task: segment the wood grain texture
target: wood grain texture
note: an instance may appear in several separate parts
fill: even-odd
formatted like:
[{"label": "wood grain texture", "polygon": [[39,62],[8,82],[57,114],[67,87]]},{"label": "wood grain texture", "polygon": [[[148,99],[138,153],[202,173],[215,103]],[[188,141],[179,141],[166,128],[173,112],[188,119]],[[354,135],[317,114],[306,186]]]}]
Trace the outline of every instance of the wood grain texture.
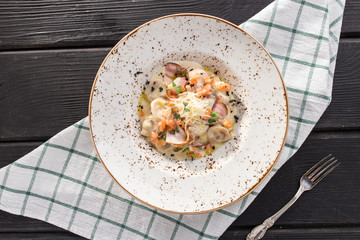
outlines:
[{"label": "wood grain texture", "polygon": [[84,117],[87,116],[88,101],[93,80],[100,65],[109,50],[110,49],[83,49],[81,50],[34,51],[18,53],[0,53],[0,64],[2,67],[2,77],[0,80],[0,112],[5,114],[0,118],[0,126],[1,138],[6,139],[42,139],[51,136]]},{"label": "wood grain texture", "polygon": [[319,130],[350,129],[359,129],[360,123],[360,69],[358,64],[360,61],[360,39],[341,39],[336,64],[335,74],[333,84],[332,102],[331,103],[321,119],[316,125],[315,130]]},{"label": "wood grain texture", "polygon": [[[354,227],[350,228],[308,228],[300,229],[302,228],[292,229],[279,229],[275,228],[273,229],[269,229],[266,234],[262,240],[268,240],[272,239],[283,240],[301,240],[308,239],[315,240],[320,239],[333,240],[337,239],[346,240],[352,240],[360,238],[360,227]],[[247,235],[251,229],[238,229],[240,230],[226,231],[220,239],[221,240],[228,240],[237,239],[235,240],[245,239]]]},{"label": "wood grain texture", "polygon": [[70,0],[60,1],[52,0],[40,1],[8,1],[4,0],[0,2],[2,14],[0,16],[0,49],[31,48],[81,46],[112,46],[131,30],[148,21],[161,16],[178,13],[187,12],[195,12],[214,15],[239,24],[255,14],[272,1],[270,0],[223,1],[213,0],[209,1],[203,0],[194,1],[188,0],[178,1],[172,0],[160,1],[150,0],[132,1],[128,0],[124,1],[107,0],[100,3],[92,1],[74,1]]},{"label": "wood grain texture", "polygon": [[[87,115],[88,101],[93,80],[100,65],[110,48],[95,49],[57,50],[10,52],[0,53],[0,66],[2,66],[2,76],[0,80],[0,110],[3,114],[0,119],[0,140],[11,140],[46,139]],[[329,108],[316,127],[316,130],[360,128],[360,123],[360,86],[359,82],[360,70],[355,63],[360,61],[360,39],[341,41],[334,82],[333,101]]]},{"label": "wood grain texture", "polygon": [[[360,228],[354,227],[350,228],[317,228],[295,229],[269,229],[263,240],[277,239],[282,240],[287,240],[320,239],[325,239],[330,240],[334,239],[349,240],[359,239],[360,235]],[[0,233],[0,240],[27,239],[42,240],[46,240],[50,239],[55,240],[72,239],[70,240],[86,239],[74,234],[67,232],[52,232],[46,233],[28,232],[25,233]],[[245,239],[246,236],[251,229],[242,229],[238,230],[233,230],[225,232],[223,236],[219,240],[235,240]]]},{"label": "wood grain texture", "polygon": [[38,240],[50,240],[48,239],[55,240],[75,240],[86,239],[81,237],[70,232],[64,232],[54,232],[44,233],[36,232],[16,233],[0,233],[0,240],[12,240],[14,239],[19,240],[19,239],[23,240],[28,239],[33,240],[31,239]]},{"label": "wood grain texture", "polygon": [[[275,224],[276,227],[289,228],[321,226],[360,226],[360,216],[358,211],[360,204],[360,190],[358,186],[360,179],[358,172],[360,168],[360,132],[352,131],[345,131],[343,132],[313,132],[293,158],[280,169],[267,186],[259,195],[246,211],[232,224],[231,228],[245,228],[249,230],[252,227],[261,223],[265,219],[277,211],[291,198],[296,191],[299,185],[299,180],[302,174],[317,161],[328,154],[333,153],[342,164],[322,182],[312,190],[304,194],[298,201],[294,207],[289,209]],[[14,216],[8,213],[0,211],[0,231],[8,231],[6,232],[19,231],[27,232],[34,231],[54,231],[54,226],[36,220],[23,217]],[[0,158],[0,167],[4,166],[38,146],[39,142],[33,143],[0,143],[0,156],[5,156],[5,158]]]},{"label": "wood grain texture", "polygon": [[[52,0],[40,1],[30,0],[14,1],[0,0],[0,7],[0,49],[45,48],[87,46],[112,46],[126,34],[138,26],[152,19],[165,15],[186,12],[194,12],[208,14],[223,18],[237,24],[242,23],[269,4],[272,0],[244,0],[240,1],[230,0],[200,0],[196,1],[186,0],[181,1],[173,0],[160,1],[150,0],[132,1],[128,0],[124,1],[107,0],[100,3],[92,1],[78,1],[66,0],[62,1]],[[360,31],[360,20],[359,16],[360,4],[359,0],[348,0],[346,5],[342,32],[346,35],[353,34]]]},{"label": "wood grain texture", "polygon": [[274,177],[258,196],[247,210],[236,220],[233,226],[242,226],[257,225],[276,212],[290,200],[297,190],[299,186],[299,180],[304,173],[319,160],[331,153],[341,162],[341,165],[337,168],[312,190],[303,194],[293,207],[288,210],[276,223],[277,226],[283,226],[300,225],[304,226],[315,225],[333,225],[356,224],[360,226],[360,216],[359,212],[360,200],[360,188],[357,186],[360,181],[360,177],[358,171],[360,168],[360,131],[343,131],[341,132],[315,132],[311,133],[303,145],[298,151],[277,173]]}]

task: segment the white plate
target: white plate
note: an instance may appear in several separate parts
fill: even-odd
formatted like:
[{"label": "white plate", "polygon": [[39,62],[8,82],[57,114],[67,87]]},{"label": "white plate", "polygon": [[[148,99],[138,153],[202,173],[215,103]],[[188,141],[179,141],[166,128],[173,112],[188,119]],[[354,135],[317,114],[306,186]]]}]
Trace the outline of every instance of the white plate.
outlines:
[{"label": "white plate", "polygon": [[[215,210],[228,205],[242,198],[261,182],[274,165],[283,146],[288,124],[288,110],[286,94],[282,78],[269,53],[251,36],[233,24],[221,19],[211,16],[196,14],[178,14],[155,19],[137,28],[122,39],[110,52],[100,67],[94,82],[89,105],[90,127],[95,148],[104,166],[118,184],[126,191],[139,200],[158,209],[180,213],[197,213]],[[137,110],[138,101],[146,81],[167,62],[175,60],[188,60],[195,61],[215,71],[232,85],[232,90],[242,103],[240,119],[234,130],[234,139],[226,143],[210,156],[192,161],[173,161],[163,156],[150,146],[140,134],[140,125]]]}]

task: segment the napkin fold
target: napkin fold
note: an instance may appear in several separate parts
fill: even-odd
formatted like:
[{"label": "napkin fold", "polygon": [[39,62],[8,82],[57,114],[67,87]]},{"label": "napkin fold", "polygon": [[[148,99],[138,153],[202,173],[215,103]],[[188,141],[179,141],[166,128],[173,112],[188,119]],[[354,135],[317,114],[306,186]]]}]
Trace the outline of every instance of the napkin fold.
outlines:
[{"label": "napkin fold", "polygon": [[284,79],[288,95],[290,115],[289,128],[284,148],[275,167],[262,183],[249,195],[232,205],[210,213],[195,215],[183,215],[169,213],[154,209],[141,203],[130,196],[115,183],[102,166],[97,157],[90,138],[88,117],[62,131],[24,157],[0,170],[0,209],[5,211],[38,219],[51,223],[87,238],[96,239],[217,239],[238,216],[247,208],[276,172],[300,147],[331,101],[332,84],[345,0],[315,0],[311,1],[289,0],[281,0],[274,2],[240,26],[263,44],[273,57]]}]

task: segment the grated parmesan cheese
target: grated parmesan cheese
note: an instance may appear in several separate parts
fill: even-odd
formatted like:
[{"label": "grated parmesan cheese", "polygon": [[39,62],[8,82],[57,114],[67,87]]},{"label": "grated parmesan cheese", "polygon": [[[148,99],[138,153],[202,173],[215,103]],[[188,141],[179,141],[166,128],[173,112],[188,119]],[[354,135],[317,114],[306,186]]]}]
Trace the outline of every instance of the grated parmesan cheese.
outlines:
[{"label": "grated parmesan cheese", "polygon": [[[206,111],[209,106],[208,100],[204,99],[198,98],[196,93],[192,92],[184,92],[179,94],[177,99],[172,99],[174,102],[174,108],[176,108],[180,115],[186,119],[184,121],[186,125],[189,124],[193,124],[202,121],[201,117],[205,115],[206,115]],[[189,109],[191,111],[185,111],[185,108]],[[184,103],[188,105],[185,106]]]}]

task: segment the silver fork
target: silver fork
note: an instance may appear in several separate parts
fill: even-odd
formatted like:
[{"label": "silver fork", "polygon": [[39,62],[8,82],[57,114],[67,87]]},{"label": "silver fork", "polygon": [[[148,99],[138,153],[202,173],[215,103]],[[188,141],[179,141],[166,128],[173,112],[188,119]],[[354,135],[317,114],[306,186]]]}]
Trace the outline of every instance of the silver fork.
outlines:
[{"label": "silver fork", "polygon": [[340,163],[330,154],[312,167],[301,177],[300,182],[300,186],[297,192],[291,200],[281,209],[276,213],[270,217],[265,220],[262,224],[254,228],[247,236],[246,240],[258,240],[262,238],[270,227],[272,227],[275,222],[284,212],[288,210],[305,191],[309,191],[316,185],[326,176],[337,167]]}]

